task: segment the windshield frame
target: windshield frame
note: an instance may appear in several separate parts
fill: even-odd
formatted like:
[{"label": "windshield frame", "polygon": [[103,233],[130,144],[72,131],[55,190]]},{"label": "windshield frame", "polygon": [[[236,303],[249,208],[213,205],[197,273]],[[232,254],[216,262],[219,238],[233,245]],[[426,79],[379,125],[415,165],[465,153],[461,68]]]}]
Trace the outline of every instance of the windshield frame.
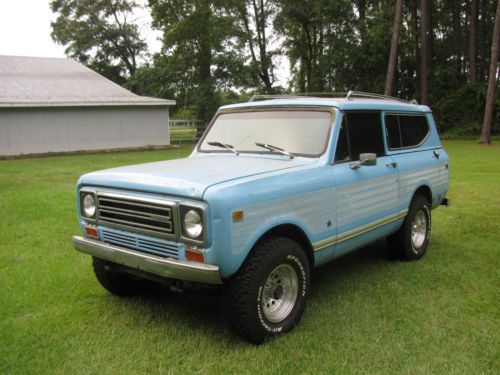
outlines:
[{"label": "windshield frame", "polygon": [[[309,112],[313,111],[318,112],[326,112],[330,113],[330,118],[323,148],[321,152],[316,154],[290,153],[294,156],[313,158],[317,158],[323,155],[327,150],[337,112],[334,107],[328,106],[319,106],[305,105],[303,106],[269,106],[247,107],[228,109],[221,109],[216,112],[199,141],[196,147],[197,152],[204,153],[221,153],[226,154],[232,152],[228,150],[202,150],[201,146],[205,140],[215,122],[219,116],[226,114],[237,113],[260,112],[283,111],[305,111]],[[235,150],[241,153],[247,154],[272,155],[281,155],[280,153],[273,151],[263,150],[261,151],[255,151]],[[256,140],[260,142],[265,142],[265,140]],[[276,145],[280,147],[282,145]]]}]

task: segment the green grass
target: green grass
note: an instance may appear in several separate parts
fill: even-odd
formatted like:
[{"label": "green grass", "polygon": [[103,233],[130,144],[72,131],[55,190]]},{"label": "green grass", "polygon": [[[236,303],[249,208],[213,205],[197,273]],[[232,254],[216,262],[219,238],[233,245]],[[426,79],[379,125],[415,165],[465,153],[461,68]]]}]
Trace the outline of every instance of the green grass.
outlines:
[{"label": "green grass", "polygon": [[190,149],[90,155],[0,161],[0,374],[149,374],[158,373],[189,374],[234,373],[317,374],[348,373],[461,374],[500,373],[500,146],[487,147],[464,141],[449,141],[444,144],[452,159],[451,209],[440,208],[433,213],[433,234],[427,256],[419,262],[404,263],[387,261],[383,242],[370,246],[318,269],[314,274],[312,293],[307,310],[299,326],[291,333],[259,347],[252,346],[234,336],[222,321],[219,296],[192,293],[174,294],[164,290],[137,298],[123,299],[110,295],[99,286],[91,270],[90,257],[73,251],[70,236],[79,233],[75,210],[75,184],[80,174],[101,168],[187,156]]}]

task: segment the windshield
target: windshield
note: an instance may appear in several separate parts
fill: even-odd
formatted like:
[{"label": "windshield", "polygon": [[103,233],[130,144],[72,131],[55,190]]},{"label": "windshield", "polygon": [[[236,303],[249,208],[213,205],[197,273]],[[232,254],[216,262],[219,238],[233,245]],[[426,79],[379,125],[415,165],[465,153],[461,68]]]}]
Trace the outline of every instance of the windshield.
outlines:
[{"label": "windshield", "polygon": [[200,151],[211,152],[232,152],[221,148],[217,143],[228,145],[236,151],[242,152],[266,153],[277,152],[255,144],[258,143],[270,145],[292,154],[306,156],[320,156],[325,150],[333,115],[331,111],[323,110],[263,110],[246,112],[224,113],[218,115],[205,136],[200,146]]}]

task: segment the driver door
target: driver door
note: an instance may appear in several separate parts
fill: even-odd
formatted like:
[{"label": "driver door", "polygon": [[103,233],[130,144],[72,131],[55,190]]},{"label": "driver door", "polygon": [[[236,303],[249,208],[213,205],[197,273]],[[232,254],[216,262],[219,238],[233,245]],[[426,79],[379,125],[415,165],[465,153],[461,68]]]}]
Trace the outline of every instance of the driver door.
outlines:
[{"label": "driver door", "polygon": [[[365,233],[382,225],[397,213],[398,195],[398,177],[396,165],[392,157],[386,155],[385,150],[381,117],[381,112],[344,112],[336,150],[333,172],[336,184],[337,220],[337,242],[341,242]],[[352,169],[352,163],[358,161],[362,153],[373,153],[377,155],[376,165],[365,165]]]}]

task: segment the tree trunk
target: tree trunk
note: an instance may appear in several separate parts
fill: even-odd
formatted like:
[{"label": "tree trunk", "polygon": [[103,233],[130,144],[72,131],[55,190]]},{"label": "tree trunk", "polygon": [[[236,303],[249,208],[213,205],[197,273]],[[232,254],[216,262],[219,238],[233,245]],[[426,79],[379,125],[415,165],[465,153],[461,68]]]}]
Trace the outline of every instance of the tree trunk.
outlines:
[{"label": "tree trunk", "polygon": [[414,91],[414,99],[420,97],[420,93],[419,86],[418,82],[420,82],[420,74],[418,66],[420,60],[419,45],[419,35],[418,12],[418,7],[417,0],[412,0],[410,7],[412,23],[412,32],[414,40],[414,45],[415,49],[414,50],[415,74],[416,80],[412,87]]},{"label": "tree trunk", "polygon": [[461,9],[460,4],[461,3],[457,2],[452,4],[452,18],[453,30],[454,38],[453,38],[456,57],[456,71],[457,77],[461,75],[462,48],[461,45],[462,41],[461,28]]},{"label": "tree trunk", "polygon": [[392,35],[390,55],[389,60],[386,78],[386,82],[385,87],[384,94],[390,96],[392,93],[395,71],[397,63],[397,53],[398,43],[400,30],[402,7],[402,0],[396,0],[393,35]]},{"label": "tree trunk", "polygon": [[[198,74],[198,81],[199,85],[198,90],[198,106],[197,115],[198,119],[203,120],[202,124],[197,130],[198,138],[203,134],[204,128],[209,121],[215,110],[215,99],[212,75],[211,73],[212,57],[212,49],[210,36],[206,31],[198,36],[199,49],[197,62]],[[202,18],[208,23],[212,15],[210,8],[205,1],[201,0],[197,5],[198,10],[203,16]],[[207,26],[204,30],[208,30]]]},{"label": "tree trunk", "polygon": [[486,34],[487,22],[486,17],[487,13],[486,8],[486,4],[487,0],[481,0],[481,24],[480,22],[481,30],[481,45],[480,68],[480,78],[481,82],[486,82],[487,68],[487,49],[486,45],[487,43],[486,38],[487,38]]},{"label": "tree trunk", "polygon": [[421,55],[420,64],[420,85],[421,103],[427,106],[428,102],[428,48],[429,20],[429,0],[420,0],[421,10],[421,46],[420,57]]},{"label": "tree trunk", "polygon": [[495,93],[497,82],[498,58],[498,47],[500,35],[500,1],[497,1],[497,6],[492,41],[490,64],[487,93],[483,125],[480,143],[491,144],[491,136],[490,138],[495,98]]},{"label": "tree trunk", "polygon": [[367,1],[365,0],[356,0],[355,3],[356,8],[357,6],[359,16],[358,21],[358,25],[360,34],[361,42],[363,43],[365,39],[366,29],[366,15]]},{"label": "tree trunk", "polygon": [[470,30],[469,53],[469,79],[471,84],[476,84],[477,74],[477,39],[477,30],[478,8],[478,4],[479,0],[472,0],[471,7],[471,17]]}]

